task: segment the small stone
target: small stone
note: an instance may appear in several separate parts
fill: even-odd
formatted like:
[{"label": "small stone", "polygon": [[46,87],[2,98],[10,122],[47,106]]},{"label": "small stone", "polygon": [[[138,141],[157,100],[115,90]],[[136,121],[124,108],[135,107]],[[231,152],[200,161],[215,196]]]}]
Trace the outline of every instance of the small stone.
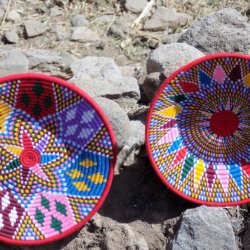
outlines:
[{"label": "small stone", "polygon": [[119,149],[121,149],[126,143],[131,133],[131,125],[128,117],[123,109],[115,102],[106,98],[98,97],[99,98],[94,98],[94,99],[100,106],[104,112],[107,116],[112,126],[115,135],[118,148]]},{"label": "small stone", "polygon": [[88,28],[84,27],[76,27],[75,29],[74,27],[70,40],[72,41],[76,41],[84,43],[100,43],[101,41],[100,36],[96,33]]},{"label": "small stone", "polygon": [[141,121],[137,120],[133,120],[132,122],[131,120],[131,125],[132,131],[131,135],[128,141],[128,145],[130,148],[134,147],[138,148],[143,146],[145,142],[145,126]]},{"label": "small stone", "polygon": [[6,31],[4,35],[5,38],[8,43],[13,43],[15,44],[19,42],[19,38],[15,30],[10,30],[12,31]]},{"label": "small stone", "polygon": [[206,250],[222,249],[233,250],[237,250],[236,242],[235,237],[232,226],[228,217],[224,209],[212,207],[201,206],[194,209],[189,209],[184,212],[180,220],[180,224],[179,229],[174,238],[172,244],[172,250],[180,250],[178,249],[187,250],[193,249]]},{"label": "small stone", "polygon": [[151,73],[147,76],[146,77],[142,85],[142,88],[146,94],[150,101],[151,100],[152,100],[157,90],[160,86],[162,83],[162,81],[160,79],[160,72],[155,72]]},{"label": "small stone", "polygon": [[59,41],[66,40],[70,39],[71,35],[71,31],[66,25],[59,23],[60,24],[56,24],[54,30],[56,34],[58,42]]},{"label": "small stone", "polygon": [[125,5],[125,7],[127,10],[137,14],[137,13],[141,13],[147,4],[149,2],[146,0],[126,0]]},{"label": "small stone", "polygon": [[178,26],[183,26],[187,24],[187,22],[191,21],[192,17],[184,13],[180,13],[175,10],[176,9],[171,9],[161,6],[157,8],[155,12],[150,19],[146,21],[144,26],[143,29],[149,31],[163,31],[167,29],[168,28],[174,28]]},{"label": "small stone", "polygon": [[28,72],[29,68],[29,61],[25,55],[19,50],[8,51],[6,58],[0,61],[0,76],[5,76],[5,75],[21,73]]},{"label": "small stone", "polygon": [[60,7],[56,6],[54,6],[54,7],[50,9],[49,14],[51,17],[54,17],[63,15],[64,12],[63,11]]},{"label": "small stone", "polygon": [[133,33],[133,29],[131,29],[131,27],[136,18],[135,16],[127,13],[124,14],[118,17],[115,21],[111,26],[109,30],[109,34],[111,34],[117,37],[125,38],[127,34],[131,34]]},{"label": "small stone", "polygon": [[10,10],[7,16],[6,19],[8,21],[18,22],[21,21],[21,17],[19,13],[15,10],[11,10],[11,12]]},{"label": "small stone", "polygon": [[89,21],[86,19],[85,18],[83,15],[77,14],[78,15],[73,15],[70,20],[71,21],[71,25],[74,27],[88,26],[89,25]]},{"label": "small stone", "polygon": [[39,21],[35,20],[28,20],[24,22],[24,25],[27,36],[29,38],[35,37],[41,35],[45,33],[47,29],[44,24]]}]

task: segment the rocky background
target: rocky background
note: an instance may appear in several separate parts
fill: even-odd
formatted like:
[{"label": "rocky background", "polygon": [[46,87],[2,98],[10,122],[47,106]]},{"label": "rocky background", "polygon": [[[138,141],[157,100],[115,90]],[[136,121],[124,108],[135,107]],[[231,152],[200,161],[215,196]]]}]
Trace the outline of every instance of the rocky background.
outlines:
[{"label": "rocky background", "polygon": [[119,153],[112,188],[103,206],[88,224],[79,232],[58,242],[46,246],[17,247],[0,244],[0,249],[8,250],[12,249],[39,250],[109,249],[114,250],[120,249],[135,250],[162,249],[189,250],[250,249],[250,225],[248,205],[234,207],[220,208],[201,206],[183,200],[167,189],[155,174],[148,160],[145,150],[144,139],[145,119],[148,107],[157,89],[166,77],[181,66],[208,53],[228,51],[250,54],[250,7],[249,0],[121,0],[0,0],[0,29],[1,33],[0,52],[0,76],[21,72],[40,72],[66,79],[89,93],[102,108],[111,122],[117,138]]}]

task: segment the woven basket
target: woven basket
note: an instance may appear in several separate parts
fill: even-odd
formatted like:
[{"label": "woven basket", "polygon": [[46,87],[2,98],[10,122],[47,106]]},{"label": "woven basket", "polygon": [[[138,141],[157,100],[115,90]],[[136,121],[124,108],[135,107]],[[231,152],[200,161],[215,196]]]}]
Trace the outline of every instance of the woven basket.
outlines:
[{"label": "woven basket", "polygon": [[164,183],[172,190],[182,197],[201,204],[222,206],[242,204],[250,201],[250,113],[250,57],[238,54],[210,54],[183,67],[168,78],[157,93],[151,105],[147,120],[146,137],[147,151],[152,164],[156,172]]},{"label": "woven basket", "polygon": [[73,85],[59,79],[39,74],[22,74],[5,77],[0,80],[0,213],[0,240],[7,243],[25,245],[30,245],[48,243],[63,238],[81,228],[101,206],[109,190],[112,180],[116,154],[115,139],[110,125],[104,114],[88,95]]}]

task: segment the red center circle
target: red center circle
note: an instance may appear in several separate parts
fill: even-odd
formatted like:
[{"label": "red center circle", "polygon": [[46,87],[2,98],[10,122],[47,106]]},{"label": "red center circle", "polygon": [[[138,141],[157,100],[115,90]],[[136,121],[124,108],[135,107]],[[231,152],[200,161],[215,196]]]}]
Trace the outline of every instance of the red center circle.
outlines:
[{"label": "red center circle", "polygon": [[239,119],[235,113],[229,110],[222,110],[224,111],[219,111],[213,114],[210,121],[210,127],[213,132],[219,136],[229,136],[233,134],[238,128],[239,124]]},{"label": "red center circle", "polygon": [[38,151],[34,149],[25,149],[21,152],[20,159],[21,163],[23,167],[28,168],[35,166],[35,165],[40,163],[40,155]]}]

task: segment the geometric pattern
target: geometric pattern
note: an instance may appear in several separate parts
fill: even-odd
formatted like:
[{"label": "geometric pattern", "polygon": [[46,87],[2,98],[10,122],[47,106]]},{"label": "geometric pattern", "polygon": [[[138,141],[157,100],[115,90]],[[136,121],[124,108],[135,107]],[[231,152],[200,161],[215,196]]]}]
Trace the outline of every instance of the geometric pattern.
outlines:
[{"label": "geometric pattern", "polygon": [[113,132],[107,125],[106,119],[85,93],[81,93],[69,84],[55,78],[34,74],[25,74],[17,76],[4,77],[0,85],[0,220],[0,236],[3,241],[16,244],[39,244],[59,239],[78,229],[85,224],[101,205],[107,194],[112,176],[115,156],[114,152],[115,148]]},{"label": "geometric pattern", "polygon": [[248,202],[250,198],[250,143],[249,139],[250,133],[250,109],[249,105],[250,95],[250,58],[239,55],[224,54],[205,57],[188,65],[180,70],[165,82],[152,103],[147,126],[147,145],[150,159],[157,172],[166,185],[183,197],[198,203],[212,205],[230,205]]}]

